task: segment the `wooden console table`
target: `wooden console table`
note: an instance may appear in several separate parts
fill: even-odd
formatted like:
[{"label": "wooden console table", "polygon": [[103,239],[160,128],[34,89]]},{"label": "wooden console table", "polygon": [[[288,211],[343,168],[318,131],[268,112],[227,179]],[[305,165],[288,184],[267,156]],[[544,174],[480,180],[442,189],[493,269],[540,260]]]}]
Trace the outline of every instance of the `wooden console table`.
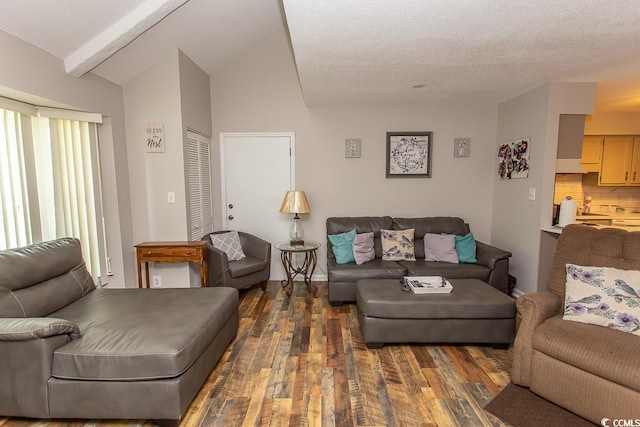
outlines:
[{"label": "wooden console table", "polygon": [[207,251],[207,241],[176,241],[174,242],[147,242],[141,243],[135,246],[136,250],[139,288],[143,288],[142,271],[142,265],[145,264],[145,269],[146,287],[150,287],[149,268],[148,262],[197,262],[200,266],[200,272],[201,286],[204,287],[208,286],[208,269],[206,253]]}]

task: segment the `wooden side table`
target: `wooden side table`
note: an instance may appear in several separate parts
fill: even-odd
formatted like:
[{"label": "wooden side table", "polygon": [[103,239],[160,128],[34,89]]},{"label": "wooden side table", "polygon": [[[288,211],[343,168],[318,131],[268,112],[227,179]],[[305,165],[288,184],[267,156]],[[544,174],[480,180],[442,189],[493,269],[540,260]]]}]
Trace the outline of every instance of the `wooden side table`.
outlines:
[{"label": "wooden side table", "polygon": [[[275,245],[276,249],[280,250],[282,263],[287,276],[287,280],[282,280],[281,285],[285,290],[288,296],[292,295],[293,287],[293,283],[296,276],[301,275],[304,277],[304,281],[308,291],[312,292],[315,296],[318,287],[312,284],[311,279],[313,273],[316,267],[317,259],[316,250],[320,247],[320,243],[312,241],[305,241],[303,245],[291,245],[290,242],[282,242]],[[293,260],[293,253],[304,253],[304,262],[300,265],[294,265]]]},{"label": "wooden side table", "polygon": [[149,268],[148,262],[197,262],[200,266],[200,278],[202,287],[208,286],[208,269],[206,253],[207,251],[207,241],[175,241],[173,242],[146,242],[135,245],[136,251],[139,288],[143,288],[142,273],[142,265],[145,264],[146,288],[150,287]]}]

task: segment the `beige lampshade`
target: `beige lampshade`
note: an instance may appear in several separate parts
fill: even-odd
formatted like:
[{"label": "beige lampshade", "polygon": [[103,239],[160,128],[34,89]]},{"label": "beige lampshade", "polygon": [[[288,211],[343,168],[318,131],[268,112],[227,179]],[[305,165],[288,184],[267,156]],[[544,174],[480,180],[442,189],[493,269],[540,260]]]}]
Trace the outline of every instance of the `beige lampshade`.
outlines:
[{"label": "beige lampshade", "polygon": [[280,212],[287,213],[310,213],[310,208],[304,191],[297,191],[291,190],[286,193],[281,206]]}]

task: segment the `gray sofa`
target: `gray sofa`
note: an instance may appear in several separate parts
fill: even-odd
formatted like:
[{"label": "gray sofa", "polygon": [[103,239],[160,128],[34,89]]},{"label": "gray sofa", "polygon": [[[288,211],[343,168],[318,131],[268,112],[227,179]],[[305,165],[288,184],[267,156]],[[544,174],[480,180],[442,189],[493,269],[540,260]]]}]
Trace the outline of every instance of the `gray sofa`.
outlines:
[{"label": "gray sofa", "polygon": [[[340,264],[336,262],[331,243],[327,237],[327,268],[329,284],[329,301],[334,306],[356,301],[356,282],[361,279],[400,279],[406,276],[440,275],[452,279],[480,279],[504,293],[508,293],[508,277],[510,252],[476,241],[477,252],[476,253],[477,263],[459,263],[459,264],[425,261],[423,236],[427,233],[465,235],[470,231],[469,225],[460,218],[452,217],[395,218],[388,216],[372,216],[368,217],[331,217],[326,220],[327,235],[343,233],[356,229],[357,233],[374,232],[375,259],[360,265],[354,263]],[[383,261],[380,229],[395,230],[415,229],[414,242],[416,261]]]},{"label": "gray sofa", "polygon": [[97,289],[83,262],[79,240],[64,238],[0,253],[0,415],[36,418],[151,419],[163,424],[177,424],[217,362],[237,333],[239,322],[237,289],[227,288],[159,289]]}]

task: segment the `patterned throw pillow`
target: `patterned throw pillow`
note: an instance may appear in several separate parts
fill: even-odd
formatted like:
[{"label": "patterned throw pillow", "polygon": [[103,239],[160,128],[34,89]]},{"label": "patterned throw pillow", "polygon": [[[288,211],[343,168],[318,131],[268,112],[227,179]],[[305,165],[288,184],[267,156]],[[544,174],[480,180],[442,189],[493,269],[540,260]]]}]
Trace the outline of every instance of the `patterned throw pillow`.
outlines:
[{"label": "patterned throw pillow", "polygon": [[595,267],[566,264],[566,286],[564,315],[562,319],[608,327],[624,332],[640,335],[640,271],[632,270],[623,270],[607,267]]},{"label": "patterned throw pillow", "polygon": [[210,235],[212,244],[212,246],[226,253],[229,261],[239,260],[246,257],[240,244],[239,235],[237,231],[229,231],[231,232]]},{"label": "patterned throw pillow", "polygon": [[415,261],[414,238],[414,229],[400,230],[387,230],[381,229],[382,256],[382,260],[393,261]]}]

